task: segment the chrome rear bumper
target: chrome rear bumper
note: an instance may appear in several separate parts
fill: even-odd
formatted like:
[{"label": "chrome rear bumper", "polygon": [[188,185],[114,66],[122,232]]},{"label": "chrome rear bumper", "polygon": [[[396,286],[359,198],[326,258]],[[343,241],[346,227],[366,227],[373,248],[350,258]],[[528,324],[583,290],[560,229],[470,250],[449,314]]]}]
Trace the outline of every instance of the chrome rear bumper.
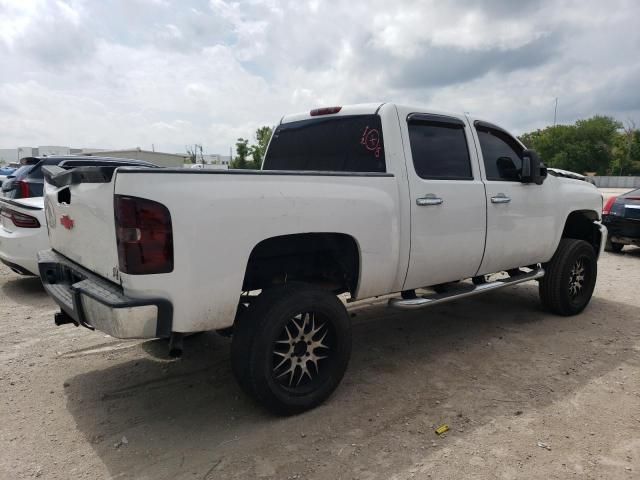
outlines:
[{"label": "chrome rear bumper", "polygon": [[46,291],[75,323],[91,329],[96,329],[117,338],[146,338],[167,337],[171,334],[172,314],[172,304],[166,299],[146,299],[132,298],[125,295],[121,287],[89,271],[56,252],[52,250],[45,250],[38,253],[38,264],[40,276]]}]

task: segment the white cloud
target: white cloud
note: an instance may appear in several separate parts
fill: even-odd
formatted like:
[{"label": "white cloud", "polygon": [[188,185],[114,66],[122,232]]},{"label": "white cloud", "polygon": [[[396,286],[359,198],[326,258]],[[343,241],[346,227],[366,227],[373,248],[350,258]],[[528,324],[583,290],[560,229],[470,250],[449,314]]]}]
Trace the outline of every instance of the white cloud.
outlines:
[{"label": "white cloud", "polygon": [[375,101],[399,101],[482,115],[519,132],[551,122],[554,97],[560,97],[560,120],[565,121],[600,113],[640,119],[640,106],[636,91],[640,78],[640,34],[634,21],[640,16],[640,5],[630,0],[603,2],[584,0],[514,2],[502,0],[446,2],[407,0],[332,1],[266,0],[229,1],[225,0],[105,0],[101,1],[27,0],[16,2],[0,0],[0,146],[51,144],[113,148],[137,146],[183,152],[185,144],[202,143],[209,152],[226,153],[237,138],[251,136],[257,126],[275,123],[284,114],[323,105]]}]

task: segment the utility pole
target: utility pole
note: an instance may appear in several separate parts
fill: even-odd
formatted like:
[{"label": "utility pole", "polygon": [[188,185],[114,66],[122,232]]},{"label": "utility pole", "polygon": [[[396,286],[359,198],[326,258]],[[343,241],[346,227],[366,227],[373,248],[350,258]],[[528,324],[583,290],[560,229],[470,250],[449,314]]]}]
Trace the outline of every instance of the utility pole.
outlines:
[{"label": "utility pole", "polygon": [[[558,97],[555,97],[554,115],[553,122],[553,127],[550,133],[551,142],[552,144],[552,150],[555,155],[556,137],[556,133],[557,115]],[[549,163],[547,163],[548,166],[553,166]]]}]

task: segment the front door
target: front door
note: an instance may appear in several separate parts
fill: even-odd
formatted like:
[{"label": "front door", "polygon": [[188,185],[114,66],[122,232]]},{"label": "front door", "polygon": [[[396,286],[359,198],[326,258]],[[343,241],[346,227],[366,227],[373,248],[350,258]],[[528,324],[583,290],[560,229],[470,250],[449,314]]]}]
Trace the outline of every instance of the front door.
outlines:
[{"label": "front door", "polygon": [[398,108],[403,136],[411,202],[411,239],[410,260],[404,289],[410,289],[458,280],[475,275],[481,263],[485,243],[486,209],[485,189],[480,177],[479,166],[468,121],[465,117],[458,117],[412,112]]},{"label": "front door", "polygon": [[522,155],[524,148],[521,144],[505,131],[488,123],[476,121],[474,125],[478,146],[482,156],[482,167],[485,179],[487,200],[487,237],[485,253],[479,274],[491,273],[529,265],[539,262],[555,249],[557,226],[557,210],[554,206],[553,186],[548,182],[538,185],[532,183],[522,184],[519,177],[522,166]]}]

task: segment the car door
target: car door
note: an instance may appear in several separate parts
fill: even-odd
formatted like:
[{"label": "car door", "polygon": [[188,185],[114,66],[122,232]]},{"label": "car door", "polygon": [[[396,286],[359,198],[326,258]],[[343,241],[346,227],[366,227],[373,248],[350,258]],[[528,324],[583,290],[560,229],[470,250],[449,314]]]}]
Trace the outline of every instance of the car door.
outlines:
[{"label": "car door", "polygon": [[479,167],[468,122],[464,117],[421,113],[399,108],[411,200],[411,236],[410,259],[404,289],[410,289],[458,280],[474,275],[480,265],[484,248],[486,216],[486,203],[484,186],[480,178]]},{"label": "car door", "polygon": [[481,158],[481,168],[486,187],[487,203],[487,236],[484,257],[478,274],[492,273],[504,270],[535,264],[542,261],[553,248],[552,244],[555,240],[557,210],[554,206],[552,187],[549,181],[539,185],[532,183],[522,183],[519,177],[522,166],[523,145],[507,132],[499,127],[482,121],[474,121],[473,133]]}]

